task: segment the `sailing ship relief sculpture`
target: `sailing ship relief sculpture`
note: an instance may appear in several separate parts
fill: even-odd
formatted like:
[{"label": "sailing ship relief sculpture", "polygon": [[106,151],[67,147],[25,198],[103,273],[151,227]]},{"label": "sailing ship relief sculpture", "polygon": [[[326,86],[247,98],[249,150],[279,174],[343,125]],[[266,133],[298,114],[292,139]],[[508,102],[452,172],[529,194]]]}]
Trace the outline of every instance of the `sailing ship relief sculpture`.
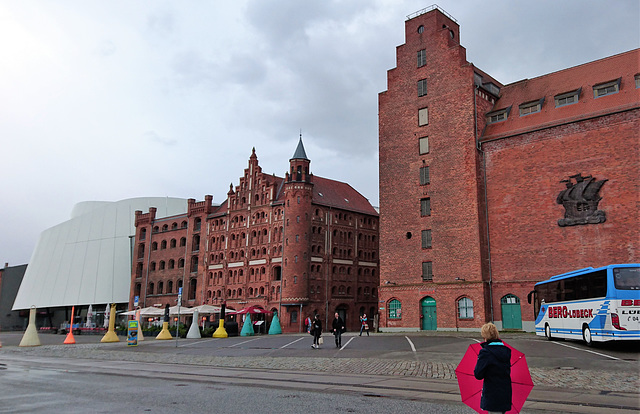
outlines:
[{"label": "sailing ship relief sculpture", "polygon": [[580,174],[575,174],[566,179],[559,182],[565,183],[566,188],[559,193],[556,200],[557,204],[563,205],[565,209],[565,214],[563,219],[558,220],[558,225],[562,227],[587,224],[596,224],[606,222],[606,215],[604,211],[598,209],[599,201],[603,198],[598,195],[601,188],[608,179],[597,180],[590,175],[584,177]]}]

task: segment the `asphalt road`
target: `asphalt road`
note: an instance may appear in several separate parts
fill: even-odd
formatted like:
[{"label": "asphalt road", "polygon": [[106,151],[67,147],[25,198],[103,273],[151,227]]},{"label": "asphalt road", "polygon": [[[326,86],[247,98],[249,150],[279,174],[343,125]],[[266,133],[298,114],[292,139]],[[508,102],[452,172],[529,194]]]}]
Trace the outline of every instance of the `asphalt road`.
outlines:
[{"label": "asphalt road", "polygon": [[472,410],[460,403],[441,403],[385,398],[372,394],[359,395],[308,391],[215,383],[166,378],[142,378],[81,372],[65,369],[41,369],[0,366],[0,413],[46,413],[50,414],[91,413],[193,413],[224,413],[228,414],[265,413],[293,414],[306,413],[418,413],[467,414]]},{"label": "asphalt road", "polygon": [[[321,349],[311,349],[312,339],[310,335],[295,334],[242,337],[166,340],[162,341],[148,338],[140,342],[138,347],[126,347],[126,338],[121,337],[122,347],[132,352],[152,352],[187,355],[245,357],[250,358],[263,356],[276,357],[296,357],[363,358],[414,361],[434,360],[445,363],[458,364],[469,345],[480,340],[479,336],[470,334],[449,332],[438,333],[374,334],[368,337],[350,333],[343,335],[341,349],[335,348],[333,335],[323,334],[325,342]],[[549,368],[612,372],[638,372],[640,368],[640,342],[607,342],[590,348],[578,341],[550,341],[532,334],[502,334],[505,341],[525,354],[530,368]],[[18,345],[22,337],[22,332],[0,332],[0,342],[6,347]],[[65,339],[65,335],[39,334],[42,345],[61,345]],[[85,335],[75,335],[76,344],[99,343],[103,336]]]},{"label": "asphalt road", "polygon": [[[0,412],[33,412],[29,407],[41,399],[29,400],[22,388],[14,386],[26,375],[35,385],[33,392],[56,401],[64,400],[66,386],[82,407],[93,393],[100,393],[98,376],[108,374],[117,378],[132,377],[145,384],[155,384],[145,391],[160,401],[161,411],[154,409],[155,400],[144,397],[130,411],[177,412],[189,410],[200,412],[210,403],[210,398],[191,397],[183,409],[171,410],[177,402],[163,399],[163,393],[176,393],[176,387],[189,387],[197,396],[210,394],[207,387],[222,387],[231,395],[258,395],[245,387],[257,386],[268,404],[233,412],[248,412],[264,407],[267,412],[290,412],[291,404],[277,405],[279,400],[299,404],[302,393],[313,391],[314,396],[302,399],[303,410],[310,412],[340,411],[349,412],[399,412],[380,404],[388,398],[407,404],[403,412],[463,412],[453,370],[470,344],[480,340],[475,334],[448,332],[396,334],[374,334],[362,337],[349,333],[343,336],[342,349],[335,348],[332,335],[324,334],[325,344],[319,349],[312,349],[310,335],[295,334],[246,337],[159,340],[147,338],[136,347],[128,347],[123,337],[120,343],[100,344],[101,336],[75,336],[77,345],[62,345],[65,335],[39,334],[43,347],[17,348],[23,333],[0,332],[0,388],[11,390],[0,402]],[[591,349],[578,342],[564,341],[549,341],[531,334],[503,334],[505,341],[525,353],[536,385],[525,406],[525,412],[636,412],[640,407],[638,392],[640,367],[638,343],[607,343]],[[110,407],[122,407],[128,389],[137,387],[133,381],[126,390],[116,391],[112,402],[104,401]],[[112,383],[106,379],[107,389],[119,390],[120,381]],[[3,411],[14,402],[14,394],[17,411]],[[340,401],[338,405],[322,404],[325,400]],[[193,380],[210,385],[190,385]],[[438,402],[433,407],[420,404]],[[70,375],[58,377],[62,371]],[[177,404],[185,404],[181,396]],[[233,401],[245,401],[234,396]],[[88,392],[81,391],[83,383]]]}]

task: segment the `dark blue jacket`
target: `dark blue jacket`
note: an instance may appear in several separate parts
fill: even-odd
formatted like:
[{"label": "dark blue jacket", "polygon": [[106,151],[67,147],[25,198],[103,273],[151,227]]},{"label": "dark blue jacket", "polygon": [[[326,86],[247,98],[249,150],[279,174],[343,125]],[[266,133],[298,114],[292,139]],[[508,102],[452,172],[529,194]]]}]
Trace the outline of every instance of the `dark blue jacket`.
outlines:
[{"label": "dark blue jacket", "polygon": [[510,368],[511,350],[500,341],[493,341],[481,343],[482,348],[479,353],[477,363],[473,373],[477,380],[484,380],[480,406],[483,410],[492,411],[500,411],[505,412],[511,410],[512,390],[510,374]]}]

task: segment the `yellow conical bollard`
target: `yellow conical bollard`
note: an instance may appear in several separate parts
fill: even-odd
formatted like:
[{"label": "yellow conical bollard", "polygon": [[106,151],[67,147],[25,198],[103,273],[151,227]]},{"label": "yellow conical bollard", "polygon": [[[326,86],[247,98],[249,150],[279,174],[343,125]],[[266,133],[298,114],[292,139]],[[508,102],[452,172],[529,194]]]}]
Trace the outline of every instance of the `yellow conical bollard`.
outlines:
[{"label": "yellow conical bollard", "polygon": [[136,319],[138,322],[138,342],[143,341],[144,339],[141,320],[140,310],[138,309],[136,312]]},{"label": "yellow conical bollard", "polygon": [[29,322],[27,328],[19,345],[20,347],[35,346],[39,346],[41,345],[36,328],[36,307],[32,306],[30,310]]},{"label": "yellow conical bollard", "polygon": [[116,306],[113,302],[111,305],[109,323],[109,327],[107,332],[101,340],[104,343],[119,342],[119,338],[115,332],[115,322],[116,310]]},{"label": "yellow conical bollard", "polygon": [[219,325],[219,326],[213,334],[212,337],[215,338],[226,338],[228,337],[228,333],[226,331],[224,327],[224,320],[220,318]]},{"label": "yellow conical bollard", "polygon": [[163,327],[161,331],[156,337],[155,339],[160,340],[166,340],[173,339],[173,338],[168,328],[169,322],[163,322]]}]

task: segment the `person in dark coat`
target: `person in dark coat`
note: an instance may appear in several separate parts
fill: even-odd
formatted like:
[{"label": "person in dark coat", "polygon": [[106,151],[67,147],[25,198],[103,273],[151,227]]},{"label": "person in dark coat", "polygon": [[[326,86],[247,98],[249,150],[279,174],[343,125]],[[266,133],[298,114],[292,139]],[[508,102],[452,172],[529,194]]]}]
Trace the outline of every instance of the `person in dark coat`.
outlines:
[{"label": "person in dark coat", "polygon": [[499,338],[497,327],[492,323],[487,323],[481,329],[481,334],[485,342],[481,343],[482,348],[479,353],[477,362],[474,371],[475,378],[479,380],[484,380],[483,385],[480,408],[491,413],[504,413],[511,409],[512,401],[512,387],[510,374],[511,362],[511,351]]},{"label": "person in dark coat", "polygon": [[340,348],[341,346],[341,337],[342,333],[346,330],[344,322],[337,312],[336,311],[335,316],[335,317],[332,323],[333,335],[334,333],[336,347]]},{"label": "person in dark coat", "polygon": [[316,314],[313,321],[312,326],[312,330],[314,338],[314,342],[313,343],[312,348],[319,349],[319,340],[321,336],[322,332],[322,322],[321,322],[318,314]]}]

